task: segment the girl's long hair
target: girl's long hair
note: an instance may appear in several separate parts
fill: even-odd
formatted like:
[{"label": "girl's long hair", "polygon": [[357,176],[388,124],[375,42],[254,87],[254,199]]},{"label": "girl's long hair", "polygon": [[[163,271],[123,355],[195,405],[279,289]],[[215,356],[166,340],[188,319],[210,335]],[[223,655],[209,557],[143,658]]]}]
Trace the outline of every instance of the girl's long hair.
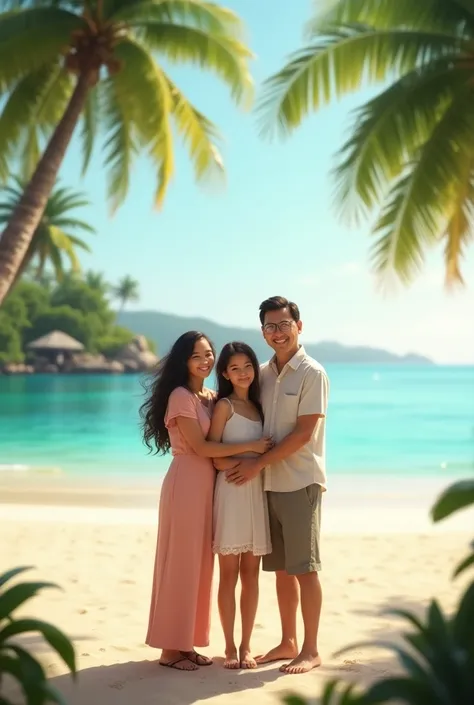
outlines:
[{"label": "girl's long hair", "polygon": [[181,386],[188,389],[189,377],[188,362],[193,354],[195,343],[204,338],[209,344],[214,354],[214,347],[207,337],[203,333],[196,331],[188,331],[178,338],[167,355],[160,360],[155,374],[145,386],[147,398],[139,410],[142,423],[143,439],[150,452],[165,453],[170,449],[170,440],[168,431],[165,424],[165,417],[170,395],[177,388]]},{"label": "girl's long hair", "polygon": [[262,421],[264,419],[260,396],[260,368],[256,354],[250,346],[243,342],[235,341],[226,344],[223,348],[216,364],[217,386],[217,400],[231,396],[233,389],[233,385],[224,375],[229,365],[230,360],[234,355],[241,354],[246,355],[251,361],[254,372],[254,379],[249,388],[249,399],[256,407]]}]

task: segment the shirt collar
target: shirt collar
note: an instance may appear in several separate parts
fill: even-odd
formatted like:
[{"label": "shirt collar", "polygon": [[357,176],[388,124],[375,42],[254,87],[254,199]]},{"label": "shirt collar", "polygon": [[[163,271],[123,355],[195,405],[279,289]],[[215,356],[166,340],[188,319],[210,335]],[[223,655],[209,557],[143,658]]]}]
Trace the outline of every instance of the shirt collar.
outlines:
[{"label": "shirt collar", "polygon": [[[293,357],[288,361],[283,369],[290,366],[295,372],[303,361],[306,355],[304,347],[301,345]],[[276,354],[271,358],[270,364],[272,368],[278,376],[278,372],[276,364]]]}]

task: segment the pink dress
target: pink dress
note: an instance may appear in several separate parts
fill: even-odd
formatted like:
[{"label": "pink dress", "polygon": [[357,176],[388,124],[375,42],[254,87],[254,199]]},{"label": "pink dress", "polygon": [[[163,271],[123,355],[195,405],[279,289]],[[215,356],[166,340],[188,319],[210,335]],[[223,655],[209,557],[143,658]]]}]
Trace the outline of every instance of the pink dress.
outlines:
[{"label": "pink dress", "polygon": [[184,651],[207,646],[209,641],[213,562],[212,544],[213,494],[216,474],[210,459],[197,456],[183,438],[176,423],[177,417],[186,417],[198,419],[205,437],[209,431],[211,411],[202,404],[196,396],[183,387],[178,387],[170,395],[165,422],[169,431],[173,459],[163,483],[160,500],[158,535],[149,621],[146,643],[151,647]]}]

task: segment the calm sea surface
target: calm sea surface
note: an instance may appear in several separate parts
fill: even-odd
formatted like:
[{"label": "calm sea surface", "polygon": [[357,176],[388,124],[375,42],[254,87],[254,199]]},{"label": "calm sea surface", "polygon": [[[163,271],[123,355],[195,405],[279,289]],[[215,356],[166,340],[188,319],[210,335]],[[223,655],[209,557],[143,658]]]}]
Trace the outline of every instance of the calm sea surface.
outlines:
[{"label": "calm sea surface", "polygon": [[[453,477],[474,471],[474,367],[430,367],[335,365],[327,367],[331,382],[327,445],[329,474],[345,474]],[[139,376],[54,376],[0,377],[0,470],[55,469],[67,474],[160,476],[167,470],[169,458],[148,455],[141,441],[138,410],[144,395]]]}]

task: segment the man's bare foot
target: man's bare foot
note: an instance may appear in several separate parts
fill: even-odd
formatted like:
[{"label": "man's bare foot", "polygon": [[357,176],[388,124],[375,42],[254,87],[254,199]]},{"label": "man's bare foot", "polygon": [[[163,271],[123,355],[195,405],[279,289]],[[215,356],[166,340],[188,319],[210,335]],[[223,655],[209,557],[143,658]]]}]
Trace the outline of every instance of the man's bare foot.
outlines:
[{"label": "man's bare foot", "polygon": [[317,654],[301,652],[295,659],[288,664],[282,665],[279,670],[287,674],[299,674],[306,673],[321,665],[321,657]]},{"label": "man's bare foot", "polygon": [[256,658],[256,661],[258,665],[269,663],[282,660],[295,659],[298,654],[298,649],[295,641],[282,642],[282,643],[265,654]]},{"label": "man's bare foot", "polygon": [[235,670],[240,668],[240,662],[237,655],[237,651],[235,648],[231,650],[226,650],[225,655],[224,668],[228,669]]},{"label": "man's bare foot", "polygon": [[257,661],[252,657],[250,649],[243,649],[242,646],[239,650],[240,662],[240,667],[243,669],[253,669],[257,667]]}]

